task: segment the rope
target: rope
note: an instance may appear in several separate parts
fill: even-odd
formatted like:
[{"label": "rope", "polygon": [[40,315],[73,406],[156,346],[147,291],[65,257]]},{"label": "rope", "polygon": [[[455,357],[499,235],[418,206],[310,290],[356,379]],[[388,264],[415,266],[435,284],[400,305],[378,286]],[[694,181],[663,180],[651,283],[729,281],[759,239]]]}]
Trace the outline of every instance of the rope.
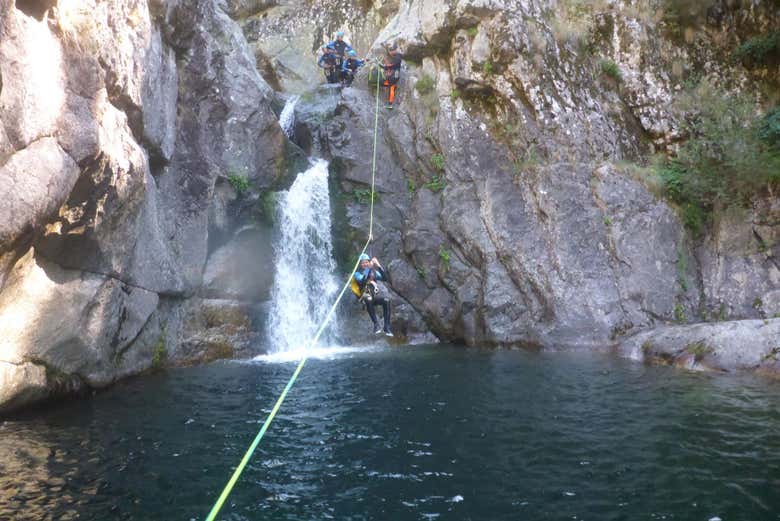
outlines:
[{"label": "rope", "polygon": [[[272,410],[251,444],[206,518],[206,521],[214,521],[263,437],[302,370],[308,357],[305,353],[276,402]],[[372,170],[371,183],[371,195],[368,239],[362,249],[360,255],[366,252],[373,238],[373,219],[375,192],[376,154],[378,130],[380,81],[378,82],[376,92]],[[358,269],[359,263],[358,258],[337,298],[329,310],[315,335],[307,346],[305,352],[314,347],[331,319],[337,307],[350,285],[352,278]]]}]

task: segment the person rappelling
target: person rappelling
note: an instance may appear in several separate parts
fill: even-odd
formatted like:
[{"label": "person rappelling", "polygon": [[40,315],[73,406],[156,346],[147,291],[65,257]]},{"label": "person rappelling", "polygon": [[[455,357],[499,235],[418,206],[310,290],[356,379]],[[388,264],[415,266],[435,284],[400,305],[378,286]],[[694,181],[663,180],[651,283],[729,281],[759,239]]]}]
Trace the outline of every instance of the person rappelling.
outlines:
[{"label": "person rappelling", "polygon": [[[391,316],[389,293],[384,284],[389,281],[388,275],[376,257],[372,258],[364,253],[359,256],[359,266],[354,275],[352,290],[364,304],[373,324],[375,334],[384,334],[389,337],[394,336],[390,328],[390,314]],[[381,306],[383,310],[383,327],[380,327],[375,310],[375,306]]]},{"label": "person rappelling", "polygon": [[354,49],[347,52],[347,58],[342,65],[342,81],[343,85],[349,87],[351,85],[358,70],[364,65],[365,61],[357,58],[357,53]]},{"label": "person rappelling", "polygon": [[384,44],[386,52],[383,62],[380,66],[384,71],[384,79],[383,86],[388,88],[388,93],[386,109],[392,109],[395,99],[395,93],[397,84],[400,78],[402,59],[402,54],[399,49],[397,43],[393,43],[392,45]]},{"label": "person rappelling", "polygon": [[340,80],[340,71],[338,67],[339,61],[334,47],[329,44],[321,46],[323,53],[318,61],[318,66],[323,69],[327,83],[338,83]]}]

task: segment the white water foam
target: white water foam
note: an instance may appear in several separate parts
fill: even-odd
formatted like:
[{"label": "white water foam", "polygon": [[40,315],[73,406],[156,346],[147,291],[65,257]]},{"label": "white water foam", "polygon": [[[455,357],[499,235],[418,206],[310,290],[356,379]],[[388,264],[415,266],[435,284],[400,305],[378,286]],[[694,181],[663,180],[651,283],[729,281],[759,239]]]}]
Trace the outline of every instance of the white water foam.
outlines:
[{"label": "white water foam", "polygon": [[301,96],[296,95],[291,97],[287,100],[283,109],[279,117],[279,124],[282,129],[289,138],[292,138],[294,132],[295,116],[295,107]]},{"label": "white water foam", "polygon": [[[319,326],[324,319],[338,292],[339,286],[334,276],[336,266],[332,252],[331,229],[331,213],[328,186],[328,163],[323,160],[314,160],[309,169],[298,175],[289,191],[280,193],[278,200],[277,218],[280,234],[275,247],[275,277],[271,295],[272,305],[268,327],[271,352],[287,352],[304,349],[315,335]],[[325,343],[332,342],[329,331],[337,331],[337,321],[334,315],[321,340]]]},{"label": "white water foam", "polygon": [[278,352],[257,356],[250,361],[254,362],[275,363],[287,363],[298,362],[305,356],[310,359],[331,360],[347,356],[358,353],[365,353],[378,351],[384,348],[376,346],[362,347],[356,346],[348,347],[330,346],[328,347],[319,347],[313,348],[307,351],[303,348],[288,351]]}]

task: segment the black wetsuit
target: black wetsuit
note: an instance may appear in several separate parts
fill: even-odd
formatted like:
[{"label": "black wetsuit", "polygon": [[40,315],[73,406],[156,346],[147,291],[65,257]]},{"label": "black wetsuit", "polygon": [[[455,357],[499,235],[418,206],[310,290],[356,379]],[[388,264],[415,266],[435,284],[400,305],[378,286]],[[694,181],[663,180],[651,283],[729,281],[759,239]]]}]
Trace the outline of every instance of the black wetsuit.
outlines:
[{"label": "black wetsuit", "polygon": [[[373,323],[375,331],[379,329],[379,325],[375,309],[376,306],[381,306],[383,310],[384,331],[390,333],[390,316],[391,312],[389,299],[385,296],[376,296],[370,301],[364,300],[367,311]],[[374,268],[366,268],[362,270],[358,270],[355,274],[355,278],[362,291],[366,283],[371,280],[379,281],[383,282],[389,280],[386,272],[380,267]]]},{"label": "black wetsuit", "polygon": [[334,53],[325,53],[319,58],[318,65],[323,69],[328,83],[338,83],[340,80],[339,59]]}]

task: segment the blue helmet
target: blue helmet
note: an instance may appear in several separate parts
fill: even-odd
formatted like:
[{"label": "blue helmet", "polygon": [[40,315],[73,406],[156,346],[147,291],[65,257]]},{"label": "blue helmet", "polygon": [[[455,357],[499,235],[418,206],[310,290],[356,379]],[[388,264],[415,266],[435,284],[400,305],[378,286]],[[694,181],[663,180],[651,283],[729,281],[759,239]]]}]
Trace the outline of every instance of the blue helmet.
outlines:
[{"label": "blue helmet", "polygon": [[345,34],[344,31],[340,31],[336,32],[336,38],[343,37],[344,37]]},{"label": "blue helmet", "polygon": [[349,52],[348,50],[348,55],[352,57],[357,56],[357,52],[354,50],[350,50]]},{"label": "blue helmet", "polygon": [[365,261],[369,261],[370,259],[370,257],[366,254],[364,253],[359,256],[359,262]]}]

